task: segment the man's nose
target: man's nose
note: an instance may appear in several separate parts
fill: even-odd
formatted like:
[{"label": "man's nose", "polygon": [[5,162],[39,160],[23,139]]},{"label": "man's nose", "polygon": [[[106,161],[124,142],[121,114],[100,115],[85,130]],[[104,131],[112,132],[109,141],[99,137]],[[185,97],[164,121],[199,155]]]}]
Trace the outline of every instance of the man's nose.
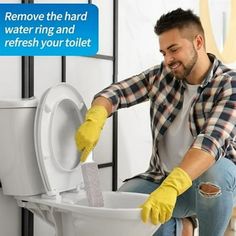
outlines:
[{"label": "man's nose", "polygon": [[165,57],[165,62],[168,66],[169,65],[175,60],[173,56],[170,54],[166,54]]}]

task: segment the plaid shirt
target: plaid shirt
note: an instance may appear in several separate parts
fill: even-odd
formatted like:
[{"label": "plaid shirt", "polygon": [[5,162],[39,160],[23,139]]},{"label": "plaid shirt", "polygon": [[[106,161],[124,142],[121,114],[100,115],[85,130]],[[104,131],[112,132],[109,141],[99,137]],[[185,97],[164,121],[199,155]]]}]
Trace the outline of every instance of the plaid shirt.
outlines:
[{"label": "plaid shirt", "polygon": [[[207,54],[212,62],[212,66],[210,70],[199,87],[197,95],[194,99],[191,108],[189,116],[189,127],[194,139],[191,147],[203,150],[211,154],[217,160],[222,157],[228,158],[236,163],[236,71],[230,69],[225,66],[211,54]],[[145,71],[140,74],[114,84],[106,88],[94,97],[102,96],[108,98],[112,104],[112,114],[118,109],[128,107],[149,100],[150,102],[150,115],[153,144],[150,165],[147,171],[139,175],[140,177],[154,181],[158,181],[166,175],[161,164],[158,154],[158,143],[178,114],[182,107],[185,88],[183,81],[175,79],[168,68],[163,63]]]}]

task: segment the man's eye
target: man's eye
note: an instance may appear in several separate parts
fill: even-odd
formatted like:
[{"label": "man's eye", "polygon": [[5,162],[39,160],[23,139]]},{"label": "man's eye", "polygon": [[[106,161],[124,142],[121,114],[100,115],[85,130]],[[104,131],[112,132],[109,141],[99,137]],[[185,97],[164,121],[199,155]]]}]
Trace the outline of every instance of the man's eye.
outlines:
[{"label": "man's eye", "polygon": [[177,48],[173,48],[169,50],[172,52],[175,52],[179,49]]}]

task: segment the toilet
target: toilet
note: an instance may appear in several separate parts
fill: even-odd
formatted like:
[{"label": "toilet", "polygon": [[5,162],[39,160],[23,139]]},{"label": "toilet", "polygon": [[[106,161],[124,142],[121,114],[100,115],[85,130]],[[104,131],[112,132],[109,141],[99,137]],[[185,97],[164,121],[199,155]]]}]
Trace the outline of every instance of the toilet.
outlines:
[{"label": "toilet", "polygon": [[83,121],[87,109],[82,98],[76,89],[67,83],[61,83],[46,90],[39,102],[35,98],[16,100],[8,100],[0,101],[0,178],[4,194],[14,196],[19,206],[29,210],[46,222],[54,227],[56,236],[119,236],[139,236],[152,235],[160,225],[154,226],[150,222],[145,224],[141,221],[139,207],[146,199],[148,195],[144,194],[106,191],[102,192],[104,200],[104,207],[90,207],[88,204],[81,171],[80,154],[76,149],[74,138],[76,130]]}]

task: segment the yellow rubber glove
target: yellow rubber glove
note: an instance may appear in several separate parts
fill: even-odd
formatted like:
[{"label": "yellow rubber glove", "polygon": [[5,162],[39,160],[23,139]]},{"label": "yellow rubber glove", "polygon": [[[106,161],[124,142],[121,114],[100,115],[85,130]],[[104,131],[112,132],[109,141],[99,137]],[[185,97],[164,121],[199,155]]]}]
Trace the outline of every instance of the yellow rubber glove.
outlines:
[{"label": "yellow rubber glove", "polygon": [[82,154],[80,158],[81,161],[84,162],[89,154],[93,149],[97,143],[98,140],[100,136],[100,134],[105,122],[108,115],[107,111],[103,106],[95,105],[94,104],[87,112],[85,117],[85,121],[78,129],[76,133],[75,138],[76,144],[79,151],[82,151]]},{"label": "yellow rubber glove", "polygon": [[178,167],[173,169],[173,170],[163,182],[156,190],[152,192],[146,201],[141,207],[142,208],[141,213],[141,217],[143,222],[147,222],[150,216],[152,224],[163,223],[167,221],[171,218],[176,201],[177,197],[188,189],[192,185],[192,181],[189,176],[185,171]]}]

